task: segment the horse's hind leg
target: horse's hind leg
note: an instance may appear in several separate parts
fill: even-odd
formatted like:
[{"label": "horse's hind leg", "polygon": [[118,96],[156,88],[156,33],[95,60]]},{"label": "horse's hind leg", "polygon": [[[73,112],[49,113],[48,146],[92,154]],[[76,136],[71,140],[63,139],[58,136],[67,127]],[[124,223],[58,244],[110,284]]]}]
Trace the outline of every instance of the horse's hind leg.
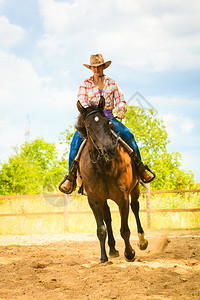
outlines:
[{"label": "horse's hind leg", "polygon": [[111,223],[112,223],[111,215],[109,205],[108,207],[107,200],[104,204],[103,210],[104,218],[105,223],[106,223],[108,235],[108,243],[110,250],[109,255],[113,257],[118,257],[119,255],[119,251],[116,250],[115,245],[115,240],[113,234],[112,227]]},{"label": "horse's hind leg", "polygon": [[100,242],[101,255],[100,262],[103,263],[104,263],[109,260],[108,259],[106,252],[105,243],[107,233],[106,226],[104,225],[102,212],[101,211],[99,208],[99,204],[94,201],[90,199],[92,198],[88,196],[88,198],[89,204],[92,210],[96,220],[97,226],[97,235]]},{"label": "horse's hind leg", "polygon": [[138,183],[132,191],[131,194],[131,207],[133,212],[135,216],[137,227],[138,234],[139,240],[138,247],[139,245],[140,250],[144,250],[146,249],[148,245],[148,241],[147,240],[144,236],[144,232],[140,221],[139,214],[139,200],[138,202],[139,194],[139,185]]},{"label": "horse's hind leg", "polygon": [[124,240],[125,244],[125,250],[124,255],[127,261],[134,261],[135,257],[135,252],[132,248],[130,244],[130,230],[128,226],[129,205],[129,203],[128,199],[124,199],[119,206],[120,213],[121,217],[121,230],[120,228],[121,235]]}]

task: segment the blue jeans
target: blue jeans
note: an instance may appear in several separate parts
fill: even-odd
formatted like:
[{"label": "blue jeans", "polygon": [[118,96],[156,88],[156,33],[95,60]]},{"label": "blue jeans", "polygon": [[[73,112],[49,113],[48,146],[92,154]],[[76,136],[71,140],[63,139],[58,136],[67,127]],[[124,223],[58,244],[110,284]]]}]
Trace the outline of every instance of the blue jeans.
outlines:
[{"label": "blue jeans", "polygon": [[[125,125],[121,123],[120,134],[120,135],[124,141],[125,140],[128,143],[130,147],[134,149],[141,161],[141,157],[139,149],[135,140],[134,136],[131,132]],[[114,119],[110,121],[114,124],[115,130],[113,130],[117,133],[118,133],[120,125],[120,121],[116,120],[118,119]]]},{"label": "blue jeans", "polygon": [[[135,140],[134,136],[126,126],[121,123],[120,134],[121,137],[128,143],[130,147],[134,149],[141,161],[141,157],[139,149]],[[74,159],[83,140],[84,139],[80,136],[78,131],[76,131],[73,137],[72,141],[70,145],[69,162],[69,171],[71,167],[71,165]],[[120,122],[116,119],[114,119],[110,121],[114,124],[115,130],[113,130],[117,133],[118,133],[120,125]]]}]

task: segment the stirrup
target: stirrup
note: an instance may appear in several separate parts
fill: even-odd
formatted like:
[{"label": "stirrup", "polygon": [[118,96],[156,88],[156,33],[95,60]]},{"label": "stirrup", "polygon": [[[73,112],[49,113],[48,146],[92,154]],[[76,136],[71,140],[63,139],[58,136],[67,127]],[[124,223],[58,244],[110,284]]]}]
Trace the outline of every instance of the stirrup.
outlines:
[{"label": "stirrup", "polygon": [[[146,165],[141,164],[139,167],[139,171],[141,180],[145,183],[149,183],[154,180],[154,179],[156,176],[154,172]],[[143,173],[145,170],[149,171],[153,176],[151,179],[147,180],[144,178]]]},{"label": "stirrup", "polygon": [[69,176],[67,175],[65,175],[63,180],[62,181],[59,185],[58,187],[61,192],[67,194],[71,194],[75,189],[76,183],[76,179],[72,181],[72,186],[70,190],[68,191],[67,191],[62,188],[62,184],[67,180],[69,180]]}]

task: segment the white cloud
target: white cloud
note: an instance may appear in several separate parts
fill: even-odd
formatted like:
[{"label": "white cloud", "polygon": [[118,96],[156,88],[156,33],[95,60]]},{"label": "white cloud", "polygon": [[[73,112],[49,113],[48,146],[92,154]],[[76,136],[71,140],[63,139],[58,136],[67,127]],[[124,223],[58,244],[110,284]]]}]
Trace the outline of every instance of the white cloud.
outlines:
[{"label": "white cloud", "polygon": [[45,30],[52,33],[54,32],[56,33],[65,31],[68,26],[73,18],[73,9],[74,5],[73,3],[63,2],[56,2],[52,0],[39,0],[40,10],[43,17]]},{"label": "white cloud", "polygon": [[0,54],[0,86],[10,91],[12,90],[22,92],[27,89],[27,90],[31,87],[35,86],[36,88],[40,82],[40,81],[29,60],[21,58],[16,57],[15,55],[11,54],[1,51]]},{"label": "white cloud", "polygon": [[8,159],[8,155],[9,157],[11,153],[13,153],[12,147],[18,145],[23,142],[23,127],[21,128],[12,122],[9,118],[9,116],[8,116],[5,118],[3,120],[1,115],[0,122],[0,138],[1,142],[0,153],[1,154],[0,161],[1,162]]},{"label": "white cloud", "polygon": [[200,97],[196,97],[196,98],[183,95],[179,94],[179,95],[160,96],[162,95],[156,96],[158,95],[148,97],[148,101],[157,109],[160,114],[170,114],[171,112],[175,112],[180,114],[189,115],[196,114],[199,110],[200,112]]},{"label": "white cloud", "polygon": [[194,121],[187,117],[185,119],[184,117],[180,124],[182,132],[182,133],[186,133],[186,134],[191,132],[191,131],[194,127]]},{"label": "white cloud", "polygon": [[196,121],[189,117],[183,116],[181,112],[178,109],[176,113],[164,114],[163,113],[162,118],[166,127],[170,142],[168,145],[168,152],[179,152],[181,155],[181,165],[183,170],[192,170],[195,175],[195,179],[199,181],[200,177],[199,167],[200,160],[199,156],[200,140],[199,136],[195,132],[195,128],[197,132],[199,128],[196,128]]},{"label": "white cloud", "polygon": [[[51,84],[52,79],[50,77],[46,78],[40,77],[35,71],[30,61],[26,59],[20,59],[13,55],[2,52],[0,54],[0,92],[1,96],[0,101],[1,111],[4,110],[9,109],[9,114],[14,113],[14,110],[19,111],[17,108],[20,106],[22,111],[33,111],[42,110],[47,112],[53,110],[51,112],[62,111],[62,107],[70,109],[70,107],[74,106],[74,102],[76,98],[76,94],[71,90],[67,87],[62,89],[54,87]],[[68,114],[69,110],[65,113]]]},{"label": "white cloud", "polygon": [[159,114],[163,120],[165,125],[166,125],[167,131],[172,137],[177,137],[183,134],[191,134],[193,130],[196,130],[198,126],[198,121],[196,117],[200,108],[200,98],[190,98],[186,96],[177,95],[171,96],[152,96],[147,99],[151,104],[151,105],[157,109]]},{"label": "white cloud", "polygon": [[56,2],[52,0],[39,0],[40,10],[44,26],[46,33],[38,45],[53,56],[60,54],[64,56],[68,54],[67,47],[72,47],[71,51],[76,48],[79,48],[80,55],[85,55],[84,53],[101,49],[103,53],[110,55],[115,61],[121,64],[144,70],[159,71],[171,69],[200,69],[200,57],[199,53],[200,45],[200,6],[198,0],[192,0],[190,3],[186,0],[182,1],[176,0],[163,1],[153,0],[148,1],[130,0],[123,1],[119,0],[102,1],[78,0],[71,2]]},{"label": "white cloud", "polygon": [[170,139],[175,139],[176,137],[176,131],[174,127],[175,127],[174,125],[176,124],[178,117],[176,115],[172,114],[165,114],[167,115],[163,115],[162,118],[166,127],[167,132],[169,135]]},{"label": "white cloud", "polygon": [[[5,106],[16,105],[21,105],[25,106],[32,101],[34,102],[34,105],[47,105],[47,109],[49,106],[54,107],[60,104],[64,104],[64,95],[70,99],[74,99],[74,94],[71,90],[66,88],[62,90],[54,88],[51,85],[52,78],[50,76],[46,77],[40,77],[34,69],[32,64],[30,60],[24,58],[20,58],[9,52],[11,51],[0,50],[0,89],[1,93],[0,104]],[[11,40],[16,33],[16,41],[17,39],[16,28],[10,24],[7,20],[4,24],[5,26],[5,31],[7,34],[7,38],[5,42],[4,40],[3,46],[9,44],[11,47]]]},{"label": "white cloud", "polygon": [[0,68],[0,117],[1,121],[0,126],[0,138],[1,142],[0,153],[0,160],[5,160],[11,151],[11,146],[18,145],[24,141],[24,125],[25,115],[30,114],[32,132],[31,137],[43,136],[48,140],[49,138],[54,140],[58,138],[59,133],[69,125],[74,123],[76,115],[76,93],[68,88],[64,88],[62,89],[51,86],[51,80],[39,77],[28,60],[24,59],[20,59],[11,54],[1,53]]},{"label": "white cloud", "polygon": [[74,102],[76,98],[74,91],[68,88],[63,88],[63,89],[52,86],[52,76],[44,77],[39,76],[35,70],[31,61],[25,58],[19,58],[11,52],[10,47],[21,38],[24,31],[20,29],[20,27],[11,25],[4,17],[3,22],[5,31],[7,35],[5,39],[1,39],[0,62],[0,137],[1,142],[0,153],[0,160],[6,159],[8,152],[8,148],[24,141],[24,123],[25,117],[29,112],[31,119],[33,137],[42,136],[51,137],[60,132],[64,128],[54,125],[66,126],[73,123],[74,112],[73,107],[75,108]]},{"label": "white cloud", "polygon": [[163,120],[170,138],[172,140],[175,142],[181,138],[186,138],[187,134],[191,133],[192,129],[195,127],[194,122],[191,118],[175,114],[171,113],[169,114],[164,114],[162,117]]},{"label": "white cloud", "polygon": [[9,23],[8,19],[3,16],[1,16],[0,19],[0,49],[9,49],[9,47],[13,45],[17,42],[23,38],[25,31],[20,27],[16,25],[13,25]]}]

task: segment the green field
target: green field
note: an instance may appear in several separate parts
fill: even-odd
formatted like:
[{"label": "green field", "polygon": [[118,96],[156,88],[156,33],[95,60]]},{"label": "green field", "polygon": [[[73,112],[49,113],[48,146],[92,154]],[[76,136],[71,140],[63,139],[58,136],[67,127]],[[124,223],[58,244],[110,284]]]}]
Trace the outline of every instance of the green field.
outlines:
[{"label": "green field", "polygon": [[[57,215],[44,215],[36,216],[32,215],[26,216],[14,216],[0,217],[0,234],[33,234],[56,233],[61,233],[66,231],[66,224],[69,232],[96,232],[96,225],[94,217],[87,202],[87,198],[83,196],[69,197],[68,210],[68,217],[67,224],[63,214]],[[43,197],[35,197],[27,196],[27,198],[19,199],[0,200],[0,214],[12,214],[46,212],[64,212],[64,199],[61,197],[57,197],[51,198],[47,196]],[[151,230],[170,229],[193,229],[200,228],[200,212],[155,212],[151,214]],[[177,208],[181,209],[196,208],[200,208],[200,194],[183,193],[185,194],[161,194],[151,195],[151,209],[168,209]],[[113,229],[118,232],[120,228],[120,218],[117,205],[113,201],[109,201],[110,208],[114,211],[112,215],[113,225]],[[136,226],[134,217],[132,212],[130,209],[129,222],[131,231],[136,231]],[[141,212],[140,215],[143,226],[146,231],[147,228],[147,217],[146,212]],[[146,209],[146,199],[145,195],[140,195],[140,209]]]}]

